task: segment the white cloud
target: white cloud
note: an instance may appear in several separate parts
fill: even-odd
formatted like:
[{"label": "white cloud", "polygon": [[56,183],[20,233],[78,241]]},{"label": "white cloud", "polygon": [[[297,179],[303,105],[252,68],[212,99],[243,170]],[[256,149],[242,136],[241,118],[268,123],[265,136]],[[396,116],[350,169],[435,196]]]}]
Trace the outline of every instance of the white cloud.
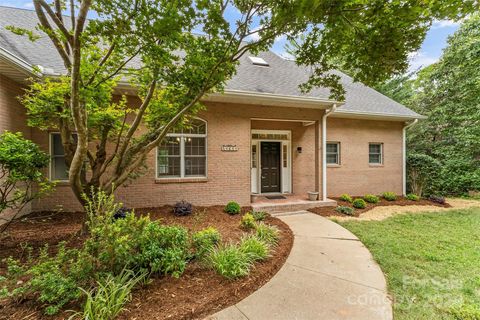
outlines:
[{"label": "white cloud", "polygon": [[447,20],[435,20],[432,25],[432,29],[436,29],[452,27],[457,27],[461,24],[460,23],[459,21]]},{"label": "white cloud", "polygon": [[409,70],[410,72],[418,70],[420,68],[422,68],[437,62],[439,59],[438,57],[430,56],[426,54],[427,53],[420,51],[419,51],[409,54],[409,58],[410,62]]},{"label": "white cloud", "polygon": [[33,2],[29,2],[22,5],[24,6],[21,7],[28,9],[33,9],[34,7]]}]

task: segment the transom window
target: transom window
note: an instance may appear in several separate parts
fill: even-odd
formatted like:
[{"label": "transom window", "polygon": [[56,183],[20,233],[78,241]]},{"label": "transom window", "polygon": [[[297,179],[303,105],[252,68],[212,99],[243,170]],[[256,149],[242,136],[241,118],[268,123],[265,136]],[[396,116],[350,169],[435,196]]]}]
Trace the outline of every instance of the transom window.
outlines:
[{"label": "transom window", "polygon": [[176,129],[167,135],[163,142],[157,149],[157,178],[178,177],[176,178],[191,177],[206,177],[206,171],[207,150],[206,145],[206,122],[200,119],[192,119],[190,123],[183,128]]},{"label": "transom window", "polygon": [[340,151],[340,143],[338,142],[328,142],[326,146],[326,160],[327,164],[340,164],[340,155],[339,157]]},{"label": "transom window", "polygon": [[369,143],[369,164],[382,164],[383,162],[383,144],[381,143]]},{"label": "transom window", "polygon": [[[50,165],[50,180],[59,180],[64,181],[68,180],[68,173],[69,169],[65,162],[65,154],[62,142],[60,133],[50,133],[50,154],[51,158]],[[76,142],[77,139],[77,135],[73,133],[73,137]]]}]

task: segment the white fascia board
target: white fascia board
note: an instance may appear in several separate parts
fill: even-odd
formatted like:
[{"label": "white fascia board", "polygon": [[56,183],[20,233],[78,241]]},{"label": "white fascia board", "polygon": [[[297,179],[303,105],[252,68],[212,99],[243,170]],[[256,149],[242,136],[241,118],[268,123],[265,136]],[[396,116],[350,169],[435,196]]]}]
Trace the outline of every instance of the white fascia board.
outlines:
[{"label": "white fascia board", "polygon": [[32,65],[5,49],[0,47],[0,57],[3,58],[8,61],[11,65],[24,72],[25,73],[33,75],[34,73]]},{"label": "white fascia board", "polygon": [[395,121],[408,121],[416,119],[426,119],[427,117],[422,115],[418,115],[414,116],[414,115],[392,114],[383,113],[367,112],[354,111],[344,110],[338,110],[338,109],[329,116],[331,117],[337,118],[360,119],[380,120]]}]

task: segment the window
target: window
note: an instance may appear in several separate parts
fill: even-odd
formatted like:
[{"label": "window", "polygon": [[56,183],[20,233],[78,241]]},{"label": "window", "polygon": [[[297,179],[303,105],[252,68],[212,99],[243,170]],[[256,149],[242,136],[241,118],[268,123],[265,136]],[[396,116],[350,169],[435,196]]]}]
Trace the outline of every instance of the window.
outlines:
[{"label": "window", "polygon": [[326,146],[326,160],[327,164],[340,164],[340,155],[339,157],[340,149],[340,143],[338,142],[328,142]]},{"label": "window", "polygon": [[369,164],[382,164],[383,162],[383,144],[381,143],[370,143],[369,146]]},{"label": "window", "polygon": [[206,177],[206,122],[199,119],[193,119],[188,126],[180,129],[176,129],[169,133],[162,143],[157,149],[157,178],[176,177],[180,178],[187,177]]},{"label": "window", "polygon": [[[50,153],[51,157],[50,166],[50,179],[53,180],[64,180],[62,181],[68,180],[68,168],[65,162],[65,154],[62,142],[60,133],[50,133]],[[76,142],[77,136],[75,133],[73,137]]]},{"label": "window", "polygon": [[252,148],[251,156],[252,154],[251,164],[252,168],[257,168],[257,146],[258,145],[254,144],[250,147]]},{"label": "window", "polygon": [[283,163],[283,167],[286,168],[288,167],[288,152],[287,145],[285,144],[283,144],[282,149],[282,155]]}]

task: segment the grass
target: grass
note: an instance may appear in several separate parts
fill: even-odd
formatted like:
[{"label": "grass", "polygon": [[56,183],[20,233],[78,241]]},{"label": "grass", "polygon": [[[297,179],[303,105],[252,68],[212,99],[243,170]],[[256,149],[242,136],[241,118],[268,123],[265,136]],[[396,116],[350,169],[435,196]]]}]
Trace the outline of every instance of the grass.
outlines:
[{"label": "grass", "polygon": [[449,212],[400,215],[381,221],[348,221],[339,223],[356,234],[369,249],[385,274],[390,292],[394,298],[394,319],[480,319],[480,208],[462,210],[453,210]]}]

